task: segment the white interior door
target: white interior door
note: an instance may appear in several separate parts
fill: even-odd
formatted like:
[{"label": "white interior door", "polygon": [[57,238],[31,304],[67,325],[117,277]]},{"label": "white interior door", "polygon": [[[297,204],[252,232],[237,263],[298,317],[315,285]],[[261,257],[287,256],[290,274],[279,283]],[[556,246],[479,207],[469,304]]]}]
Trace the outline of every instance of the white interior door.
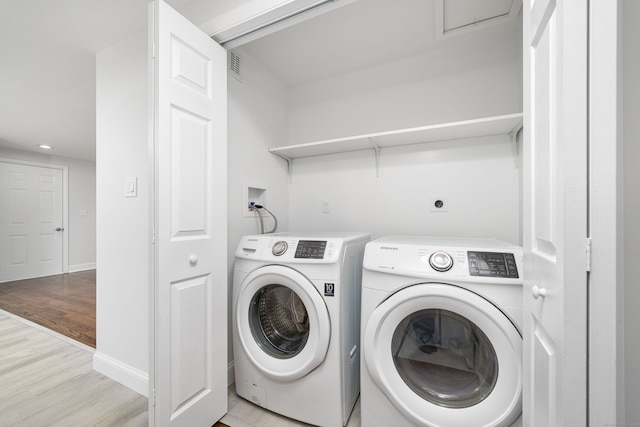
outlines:
[{"label": "white interior door", "polygon": [[524,151],[525,173],[524,218],[525,282],[523,299],[524,309],[524,361],[523,420],[526,425],[539,426],[586,425],[587,378],[587,273],[585,252],[587,232],[587,3],[582,0],[524,0],[524,118]]},{"label": "white interior door", "polygon": [[154,213],[155,243],[154,266],[154,340],[152,365],[153,375],[151,395],[156,397],[151,420],[154,425],[211,426],[227,412],[227,334],[226,137],[226,51],[162,1],[154,1],[153,25],[154,31],[154,180],[155,190]]},{"label": "white interior door", "polygon": [[63,169],[0,161],[0,282],[58,274],[63,272]]}]

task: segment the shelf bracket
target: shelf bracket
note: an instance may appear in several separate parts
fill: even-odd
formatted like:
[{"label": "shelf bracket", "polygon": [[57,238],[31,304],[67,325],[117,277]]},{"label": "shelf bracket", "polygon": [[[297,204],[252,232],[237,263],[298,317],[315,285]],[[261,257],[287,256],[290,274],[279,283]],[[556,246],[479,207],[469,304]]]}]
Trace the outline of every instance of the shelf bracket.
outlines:
[{"label": "shelf bracket", "polygon": [[509,135],[511,140],[511,144],[515,168],[518,169],[519,167],[519,160],[520,156],[518,142],[518,135],[523,128],[522,120],[509,132]]},{"label": "shelf bracket", "polygon": [[284,155],[280,153],[271,151],[274,154],[286,160],[287,161],[288,173],[289,182],[291,185],[292,181],[292,177],[293,161],[294,159],[288,156]]},{"label": "shelf bracket", "polygon": [[368,139],[372,146],[374,150],[375,154],[376,175],[376,178],[379,178],[379,173],[380,157],[381,147],[379,147],[373,139],[373,138],[369,137]]}]

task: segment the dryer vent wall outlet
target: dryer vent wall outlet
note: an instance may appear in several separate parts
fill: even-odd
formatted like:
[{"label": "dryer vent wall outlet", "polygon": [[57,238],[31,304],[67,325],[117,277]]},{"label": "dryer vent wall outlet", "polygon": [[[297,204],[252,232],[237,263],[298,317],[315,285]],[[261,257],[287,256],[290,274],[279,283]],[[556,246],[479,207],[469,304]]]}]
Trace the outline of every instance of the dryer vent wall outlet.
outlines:
[{"label": "dryer vent wall outlet", "polygon": [[431,197],[429,200],[429,211],[432,212],[438,213],[439,212],[447,212],[448,210],[448,199],[445,197]]}]

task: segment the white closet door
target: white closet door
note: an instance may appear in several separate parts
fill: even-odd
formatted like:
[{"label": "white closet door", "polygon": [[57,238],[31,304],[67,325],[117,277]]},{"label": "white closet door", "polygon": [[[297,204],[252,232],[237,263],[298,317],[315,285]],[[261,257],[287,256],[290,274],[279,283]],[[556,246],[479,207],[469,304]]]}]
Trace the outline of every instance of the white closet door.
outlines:
[{"label": "white closet door", "polygon": [[524,0],[524,115],[525,119],[524,130],[524,218],[525,282],[523,298],[524,310],[524,360],[523,419],[526,426],[550,426],[586,425],[587,379],[587,278],[585,253],[587,228],[587,2],[580,0]]},{"label": "white closet door", "polygon": [[187,20],[163,2],[159,0],[155,2],[153,26],[154,30],[154,177],[155,191],[154,210],[155,244],[154,267],[154,320],[155,330],[152,365],[155,405],[151,410],[153,423],[158,426],[211,426],[227,412],[227,329],[226,138],[226,51]]},{"label": "white closet door", "polygon": [[63,233],[65,232],[63,222],[63,173],[62,169],[0,161],[0,282],[59,274],[63,273]]}]

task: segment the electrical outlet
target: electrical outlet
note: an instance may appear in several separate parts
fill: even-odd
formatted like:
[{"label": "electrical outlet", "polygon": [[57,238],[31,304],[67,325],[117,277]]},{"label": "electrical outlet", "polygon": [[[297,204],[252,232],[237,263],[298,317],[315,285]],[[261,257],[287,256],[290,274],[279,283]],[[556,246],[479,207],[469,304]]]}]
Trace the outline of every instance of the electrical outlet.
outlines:
[{"label": "electrical outlet", "polygon": [[448,199],[445,197],[431,197],[429,201],[429,211],[434,213],[447,212],[448,212]]}]

